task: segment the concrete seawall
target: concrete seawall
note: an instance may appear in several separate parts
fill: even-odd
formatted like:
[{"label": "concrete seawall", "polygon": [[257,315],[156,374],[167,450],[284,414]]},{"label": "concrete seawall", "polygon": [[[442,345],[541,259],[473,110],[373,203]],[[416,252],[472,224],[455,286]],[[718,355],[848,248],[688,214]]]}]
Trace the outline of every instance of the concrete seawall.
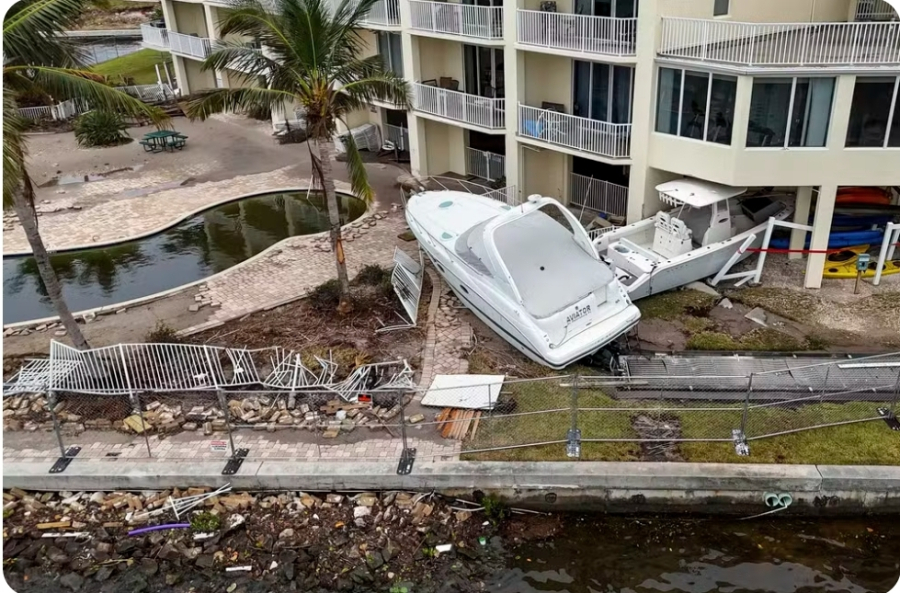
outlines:
[{"label": "concrete seawall", "polygon": [[768,510],[763,499],[766,493],[790,494],[794,503],[782,514],[811,515],[900,514],[900,466],[838,466],[739,464],[555,462],[462,462],[417,464],[409,476],[396,475],[397,463],[297,463],[273,461],[247,461],[235,476],[221,476],[222,462],[124,464],[119,462],[74,460],[63,474],[48,474],[50,464],[4,462],[3,488],[17,487],[28,490],[156,490],[173,486],[217,486],[230,482],[235,489],[256,490],[350,491],[367,490],[432,490],[467,498],[474,490],[497,494],[515,506],[544,510],[571,511],[711,513],[716,514],[754,514]]}]

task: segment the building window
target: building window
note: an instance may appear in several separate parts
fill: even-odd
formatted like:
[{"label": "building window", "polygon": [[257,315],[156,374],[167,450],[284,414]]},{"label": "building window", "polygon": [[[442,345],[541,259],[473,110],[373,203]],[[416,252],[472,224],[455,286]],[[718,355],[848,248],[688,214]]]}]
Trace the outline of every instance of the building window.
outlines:
[{"label": "building window", "polygon": [[756,78],[753,85],[746,147],[825,147],[827,139],[835,82],[835,78]]},{"label": "building window", "polygon": [[852,102],[846,142],[846,147],[900,147],[900,96],[900,77],[857,77]]},{"label": "building window", "polygon": [[396,33],[391,33],[380,31],[377,35],[378,52],[382,59],[385,69],[392,72],[399,77],[403,77],[402,46],[401,35]]},{"label": "building window", "polygon": [[731,143],[732,129],[737,79],[730,76],[665,68],[660,68],[659,76],[656,131],[663,133],[713,142],[727,145]]},{"label": "building window", "polygon": [[574,114],[581,117],[613,123],[631,123],[632,96],[634,69],[629,67],[579,61],[574,61]]},{"label": "building window", "polygon": [[464,45],[465,87],[465,93],[491,98],[503,98],[505,93],[504,70],[504,52],[502,48],[492,48],[468,45]]},{"label": "building window", "polygon": [[714,16],[724,16],[729,14],[729,0],[714,0],[714,7],[713,12]]}]

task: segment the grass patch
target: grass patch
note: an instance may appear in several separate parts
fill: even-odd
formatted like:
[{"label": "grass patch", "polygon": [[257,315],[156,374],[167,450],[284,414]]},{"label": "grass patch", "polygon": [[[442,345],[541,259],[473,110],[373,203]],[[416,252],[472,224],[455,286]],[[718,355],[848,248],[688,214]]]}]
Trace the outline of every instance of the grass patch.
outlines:
[{"label": "grass patch", "polygon": [[126,78],[134,78],[134,84],[153,84],[157,82],[156,72],[154,66],[170,60],[167,53],[149,49],[141,49],[141,50],[97,64],[93,67],[93,71],[106,77],[114,84],[123,83]]},{"label": "grass patch", "polygon": [[[691,336],[686,343],[686,348],[692,350],[735,351],[762,351],[789,352],[807,350],[812,346],[808,341],[800,341],[791,336],[773,329],[763,328],[757,328],[737,338],[725,333],[713,331],[701,331]],[[817,340],[816,346],[820,345]]]},{"label": "grass patch", "polygon": [[819,298],[809,293],[784,289],[760,287],[751,287],[727,292],[728,298],[735,302],[739,302],[751,308],[760,307],[766,310],[796,322],[807,323],[814,321],[814,317],[821,305]]},{"label": "grass patch", "polygon": [[689,289],[684,290],[675,290],[651,296],[640,300],[635,303],[641,312],[642,319],[659,319],[672,321],[680,318],[685,315],[694,315],[699,312],[708,311],[715,303],[716,297],[706,293]]}]

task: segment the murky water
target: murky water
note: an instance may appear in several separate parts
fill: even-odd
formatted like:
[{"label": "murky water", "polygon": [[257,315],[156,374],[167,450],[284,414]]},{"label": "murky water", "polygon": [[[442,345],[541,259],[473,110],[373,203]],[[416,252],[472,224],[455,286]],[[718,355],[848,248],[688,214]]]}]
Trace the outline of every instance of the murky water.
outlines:
[{"label": "murky water", "polygon": [[748,521],[707,519],[600,518],[583,516],[566,519],[566,528],[549,542],[517,546],[506,573],[490,582],[488,590],[498,593],[568,592],[573,593],[640,593],[649,592],[720,593],[768,592],[777,593],[843,592],[850,593],[888,593],[900,579],[900,523],[893,518],[849,520],[788,520],[775,517]]},{"label": "murky water", "polygon": [[[302,193],[273,194],[244,199],[211,209],[154,236],[101,249],[81,250],[53,255],[52,262],[63,285],[63,292],[71,310],[77,311],[114,304],[149,295],[210,276],[249,258],[287,237],[325,231],[329,225],[323,195]],[[54,312],[32,257],[4,257],[3,262],[3,322],[8,323],[51,316]],[[343,222],[355,220],[365,212],[365,203],[351,196],[341,196]]]}]

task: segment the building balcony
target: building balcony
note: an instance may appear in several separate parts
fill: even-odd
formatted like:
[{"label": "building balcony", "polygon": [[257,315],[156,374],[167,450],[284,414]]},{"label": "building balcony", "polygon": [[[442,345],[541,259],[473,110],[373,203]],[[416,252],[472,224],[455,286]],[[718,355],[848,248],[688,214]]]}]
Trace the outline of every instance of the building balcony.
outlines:
[{"label": "building balcony", "polygon": [[659,57],[720,65],[738,70],[805,69],[873,69],[894,68],[900,65],[900,22],[797,23],[767,24],[664,17]]},{"label": "building balcony", "polygon": [[616,124],[519,104],[518,109],[518,133],[521,138],[528,139],[529,143],[550,145],[563,148],[565,152],[578,156],[588,153],[611,160],[628,159],[630,155],[630,142],[631,124]]},{"label": "building balcony", "polygon": [[168,32],[165,28],[157,27],[147,24],[140,25],[143,46],[151,49],[160,50],[169,50],[169,43]]},{"label": "building balcony", "polygon": [[205,59],[211,51],[212,44],[212,40],[208,38],[182,34],[170,31],[168,34],[170,51],[174,54],[195,59],[201,60]]},{"label": "building balcony", "polygon": [[414,107],[415,112],[432,116],[439,120],[451,120],[471,129],[484,132],[502,133],[505,128],[505,99],[488,98],[420,83],[413,83]]},{"label": "building balcony", "polygon": [[411,12],[411,28],[416,31],[430,33],[440,37],[465,38],[466,41],[483,41],[503,43],[503,19],[501,6],[482,6],[444,2],[436,2],[420,0],[409,0]]},{"label": "building balcony", "polygon": [[505,157],[504,155],[468,147],[466,147],[466,174],[488,181],[496,181],[505,177]]},{"label": "building balcony", "polygon": [[583,54],[624,57],[634,57],[636,52],[637,18],[627,18],[603,17],[526,10],[518,9],[517,14],[517,43],[525,48],[551,53],[572,52],[577,57],[583,57]]},{"label": "building balcony", "polygon": [[381,29],[399,29],[401,25],[400,9],[398,0],[381,0],[374,4],[363,20],[363,24],[369,27]]},{"label": "building balcony", "polygon": [[603,180],[585,176],[572,172],[570,176],[569,191],[569,204],[573,206],[612,216],[625,217],[627,212],[629,188]]}]

